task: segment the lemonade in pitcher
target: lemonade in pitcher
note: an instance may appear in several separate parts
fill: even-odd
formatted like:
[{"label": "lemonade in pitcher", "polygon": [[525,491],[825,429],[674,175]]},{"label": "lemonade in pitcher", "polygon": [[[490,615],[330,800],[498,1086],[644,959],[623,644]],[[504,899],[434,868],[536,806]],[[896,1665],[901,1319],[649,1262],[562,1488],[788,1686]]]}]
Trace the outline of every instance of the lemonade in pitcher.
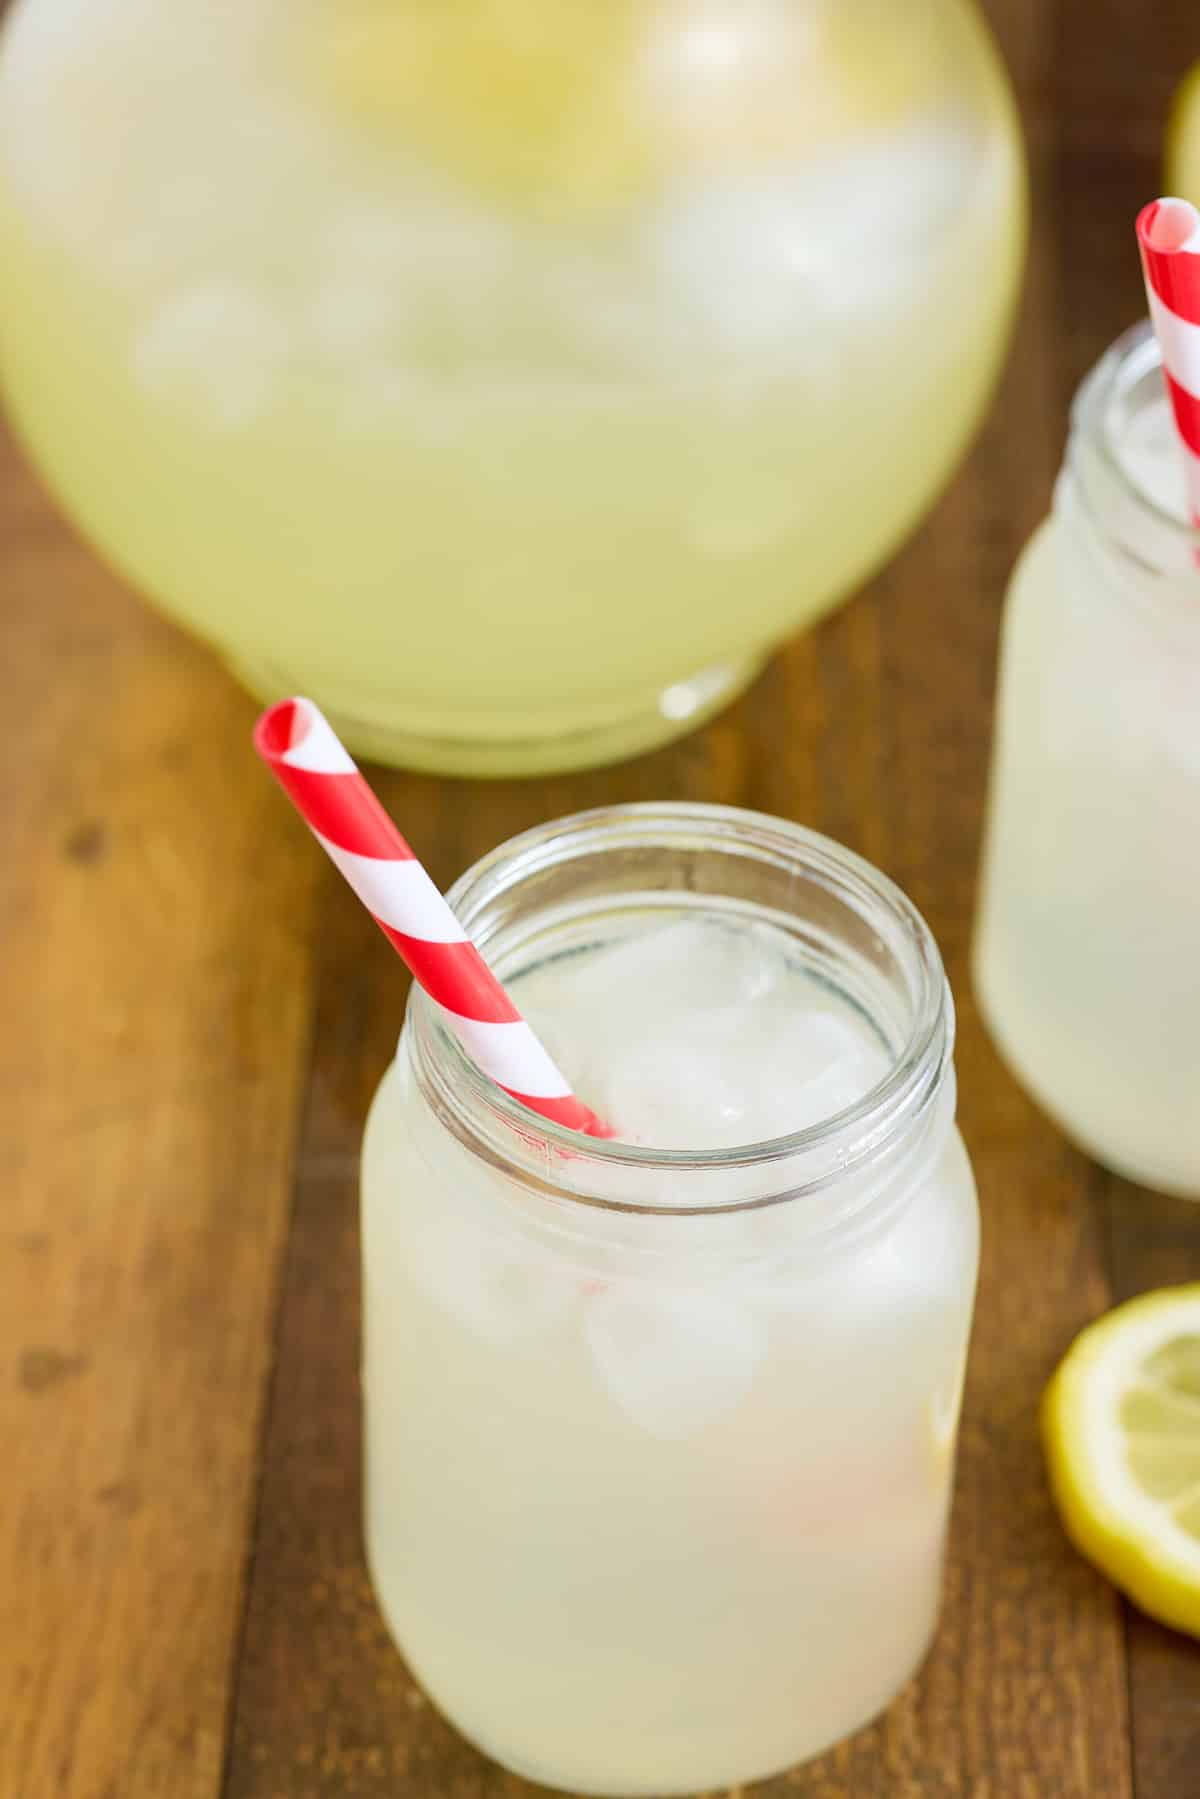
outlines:
[{"label": "lemonade in pitcher", "polygon": [[632,752],[685,729],[744,685],[778,640],[845,594],[891,550],[942,482],[977,419],[998,364],[1017,281],[1023,230],[1022,168],[1010,95],[989,36],[968,0],[450,0],[153,0],[16,0],[0,46],[0,370],[17,429],[72,517],[137,587],[205,638],[260,692],[311,691],[359,749],[420,767],[485,772],[571,766]]}]

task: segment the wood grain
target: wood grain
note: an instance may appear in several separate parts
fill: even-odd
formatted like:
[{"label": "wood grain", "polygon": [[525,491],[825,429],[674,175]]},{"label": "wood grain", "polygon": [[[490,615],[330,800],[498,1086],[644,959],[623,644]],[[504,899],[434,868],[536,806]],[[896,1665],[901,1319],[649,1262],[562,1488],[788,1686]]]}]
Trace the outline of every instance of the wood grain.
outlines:
[{"label": "wood grain", "polygon": [[[1200,1788],[1200,1644],[1155,1624],[1127,1605],[1125,1613],[1135,1789],[1140,1799],[1174,1799]],[[1149,1193],[1098,1169],[1092,1172],[1097,1213],[1107,1219],[1114,1297],[1121,1300],[1155,1287],[1200,1280],[1200,1223],[1194,1205]]]},{"label": "wood grain", "polygon": [[[1059,149],[1057,181],[1061,286],[1059,367],[1065,395],[1116,334],[1144,311],[1140,277],[1133,255],[1122,253],[1136,209],[1160,189],[1161,130],[1171,87],[1183,67],[1200,53],[1200,27],[1194,14],[1172,6],[1143,9],[1128,0],[1106,0],[1100,20],[1089,0],[1066,0],[1058,16],[1063,51],[1085,31],[1090,48],[1083,61],[1064,54],[1055,61],[1060,73],[1060,116],[1091,119],[1094,125],[1066,133]],[[1173,1799],[1200,1788],[1200,1647],[1123,1605],[1134,1783],[1138,1799]],[[1118,1301],[1153,1287],[1200,1279],[1200,1220],[1193,1205],[1146,1192],[1092,1169],[1091,1196],[1098,1227],[1106,1233],[1111,1297]],[[1128,59],[1132,45],[1148,79],[1129,81]]]},{"label": "wood grain", "polygon": [[[766,1799],[797,1792],[819,1799],[856,1795],[1062,1795],[1064,1799],[1132,1793],[1121,1614],[1118,1599],[1069,1551],[1045,1493],[1035,1429],[1036,1398],[1065,1340],[1107,1300],[1104,1234],[1088,1201],[1090,1171],[1011,1084],[984,1040],[970,1000],[966,971],[998,610],[1013,554],[1045,508],[1062,438],[1053,318],[1058,294],[1049,216],[1042,216],[1020,339],[996,415],[968,467],[909,550],[849,608],[789,647],[737,709],[685,745],[612,771],[537,785],[457,789],[451,807],[433,782],[386,776],[388,798],[446,879],[503,833],[580,805],[666,793],[709,796],[775,811],[831,831],[893,872],[931,917],[960,997],[962,1117],[982,1185],[986,1247],[945,1622],[927,1670],[884,1720],[821,1762],[761,1789]],[[400,983],[385,969],[378,984],[364,977],[363,957],[379,965],[368,927],[343,895],[331,894],[323,945],[313,1090],[299,1156],[299,1200],[283,1301],[280,1358],[266,1441],[262,1507],[235,1721],[227,1799],[316,1799],[410,1791],[454,1799],[532,1799],[535,1790],[485,1762],[429,1711],[389,1644],[370,1599],[358,1529],[358,1419],[351,1400],[357,1358],[354,1165],[362,1115],[395,1039]],[[298,1678],[297,1641],[316,1647]]]},{"label": "wood grain", "polygon": [[[536,1791],[475,1755],[427,1707],[386,1638],[365,1579],[359,1525],[357,1152],[368,1099],[393,1050],[406,988],[402,971],[246,756],[251,707],[206,655],[144,610],[73,541],[13,453],[0,449],[0,550],[7,603],[0,685],[11,735],[1,788],[0,948],[8,1030],[0,1044],[0,1150],[6,1177],[0,1288],[0,1442],[0,1799],[532,1799]],[[927,1668],[883,1720],[819,1762],[760,1790],[778,1799],[1187,1799],[1200,1789],[1200,1649],[1138,1617],[1067,1546],[1045,1492],[1033,1421],[1041,1385],[1076,1329],[1115,1297],[1200,1274],[1198,1215],[1108,1178],[1068,1147],[1005,1073],[979,1025],[966,975],[1000,603],[1014,555],[1046,507],[1074,383],[1141,304],[1129,220],[1154,189],[1165,102],[1200,38],[1193,8],[1178,0],[992,0],[988,8],[1017,81],[1033,151],[1034,235],[1024,311],[1005,382],[972,458],[913,542],[850,606],[788,647],[736,708],[685,743],[617,769],[540,782],[476,785],[386,774],[379,786],[443,883],[505,835],[583,805],[672,794],[755,806],[826,829],[893,873],[925,910],[943,947],[959,1003],[960,1114],[980,1182],[986,1237],[943,1626]]]},{"label": "wood grain", "polygon": [[3,676],[7,755],[2,819],[4,1032],[0,1038],[0,1141],[4,1167],[0,1409],[0,1794],[16,1799],[207,1799],[218,1790],[278,1259],[288,1207],[290,1140],[309,1027],[309,927],[316,869],[260,784],[245,780],[250,707],[208,657],[140,607],[68,537],[7,445],[0,447],[0,523],[6,599]]}]

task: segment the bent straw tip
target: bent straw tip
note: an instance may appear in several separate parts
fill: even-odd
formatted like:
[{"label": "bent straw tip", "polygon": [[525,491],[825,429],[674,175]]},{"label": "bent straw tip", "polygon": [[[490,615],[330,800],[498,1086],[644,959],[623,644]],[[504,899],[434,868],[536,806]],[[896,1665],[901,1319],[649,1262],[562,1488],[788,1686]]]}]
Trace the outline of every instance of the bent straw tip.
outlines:
[{"label": "bent straw tip", "polygon": [[253,740],[255,749],[264,759],[273,760],[280,758],[302,740],[308,728],[310,703],[298,697],[292,697],[275,702],[260,714],[253,728]]},{"label": "bent straw tip", "polygon": [[1174,196],[1164,196],[1149,203],[1139,211],[1136,223],[1137,240],[1147,249],[1158,254],[1171,254],[1183,251],[1200,251],[1200,212],[1188,201]]},{"label": "bent straw tip", "polygon": [[253,740],[257,753],[278,775],[282,766],[330,775],[358,775],[356,764],[334,729],[314,702],[308,698],[297,696],[276,703],[261,714],[254,727]]}]

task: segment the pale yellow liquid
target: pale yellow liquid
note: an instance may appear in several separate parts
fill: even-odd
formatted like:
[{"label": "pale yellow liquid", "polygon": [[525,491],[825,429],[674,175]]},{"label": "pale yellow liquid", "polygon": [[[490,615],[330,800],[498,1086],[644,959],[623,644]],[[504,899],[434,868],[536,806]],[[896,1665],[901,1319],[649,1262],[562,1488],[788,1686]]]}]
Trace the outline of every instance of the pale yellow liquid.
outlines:
[{"label": "pale yellow liquid", "polygon": [[[1029,1089],[1082,1148],[1132,1181],[1200,1199],[1200,958],[1197,953],[1197,895],[1200,891],[1200,759],[1196,728],[1195,633],[1165,631],[1164,601],[1130,561],[1123,591],[1108,591],[1055,517],[1041,525],[1016,568],[1007,602],[990,807],[974,964],[979,1000],[999,1046]],[[1176,499],[1165,481],[1158,496],[1165,507]]]},{"label": "pale yellow liquid", "polygon": [[999,359],[1019,266],[1023,223],[1016,127],[991,43],[958,0],[907,6],[763,0],[750,8],[615,6],[611,31],[558,5],[534,8],[547,49],[528,68],[485,4],[455,9],[444,40],[416,7],[246,4],[23,0],[12,15],[0,60],[0,367],[17,428],[66,507],[101,551],[161,606],[217,645],[262,694],[304,689],[325,705],[357,747],[419,765],[485,771],[568,765],[631,751],[683,729],[746,680],[775,641],[846,593],[894,546],[944,477],[977,418]]}]

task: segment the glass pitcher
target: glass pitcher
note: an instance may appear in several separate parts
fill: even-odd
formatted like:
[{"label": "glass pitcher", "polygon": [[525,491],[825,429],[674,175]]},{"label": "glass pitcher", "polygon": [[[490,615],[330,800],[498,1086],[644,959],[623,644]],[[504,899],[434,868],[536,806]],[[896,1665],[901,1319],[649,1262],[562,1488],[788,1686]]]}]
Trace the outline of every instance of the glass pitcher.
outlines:
[{"label": "glass pitcher", "polygon": [[433,770],[492,773],[571,767],[633,753],[687,729],[746,683],[778,640],[845,594],[891,550],[942,482],[979,416],[1000,358],[1018,278],[1024,230],[1023,168],[1011,98],[990,37],[968,0],[363,0],[16,0],[0,48],[0,365],[16,427],[67,509],[102,553],[169,613],[215,645],[259,696],[311,692],[359,752]]}]

